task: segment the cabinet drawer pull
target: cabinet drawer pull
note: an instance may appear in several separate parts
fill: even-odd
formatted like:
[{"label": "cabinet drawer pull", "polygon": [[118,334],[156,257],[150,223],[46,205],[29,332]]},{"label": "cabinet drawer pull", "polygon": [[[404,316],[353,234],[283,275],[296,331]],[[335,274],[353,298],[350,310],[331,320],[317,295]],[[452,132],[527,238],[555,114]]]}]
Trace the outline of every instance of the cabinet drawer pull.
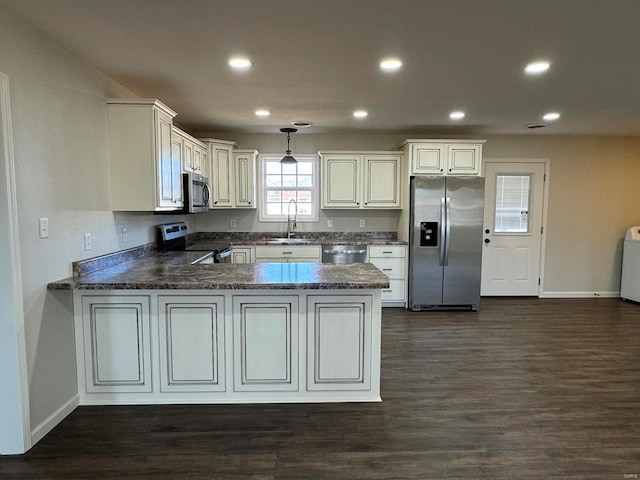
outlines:
[{"label": "cabinet drawer pull", "polygon": [[390,251],[384,251],[381,253],[386,254],[391,254],[394,252]]},{"label": "cabinet drawer pull", "polygon": [[382,271],[391,271],[394,269],[390,268],[383,268]]},{"label": "cabinet drawer pull", "polygon": [[386,292],[391,292],[394,290],[390,289],[384,289],[381,291]]},{"label": "cabinet drawer pull", "polygon": [[282,254],[291,254],[294,252],[290,251],[286,251],[282,252]]}]

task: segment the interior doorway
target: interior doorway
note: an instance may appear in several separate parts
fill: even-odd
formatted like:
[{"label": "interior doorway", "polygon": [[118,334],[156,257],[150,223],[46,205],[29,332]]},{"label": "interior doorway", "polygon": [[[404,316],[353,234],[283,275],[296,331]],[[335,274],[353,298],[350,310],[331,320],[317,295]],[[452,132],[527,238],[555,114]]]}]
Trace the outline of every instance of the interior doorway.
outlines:
[{"label": "interior doorway", "polygon": [[483,227],[483,242],[481,296],[539,296],[541,292],[544,257],[544,239],[549,160],[499,160],[487,159],[484,164],[485,178],[485,203]]}]

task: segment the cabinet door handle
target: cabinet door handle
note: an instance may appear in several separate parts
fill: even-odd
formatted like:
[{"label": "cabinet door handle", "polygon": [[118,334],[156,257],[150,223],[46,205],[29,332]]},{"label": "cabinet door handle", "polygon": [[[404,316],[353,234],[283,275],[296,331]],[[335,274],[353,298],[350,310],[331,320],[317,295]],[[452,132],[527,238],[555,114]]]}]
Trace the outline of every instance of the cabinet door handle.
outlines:
[{"label": "cabinet door handle", "polygon": [[285,251],[281,253],[284,255],[289,254],[291,254],[294,252],[290,251]]}]

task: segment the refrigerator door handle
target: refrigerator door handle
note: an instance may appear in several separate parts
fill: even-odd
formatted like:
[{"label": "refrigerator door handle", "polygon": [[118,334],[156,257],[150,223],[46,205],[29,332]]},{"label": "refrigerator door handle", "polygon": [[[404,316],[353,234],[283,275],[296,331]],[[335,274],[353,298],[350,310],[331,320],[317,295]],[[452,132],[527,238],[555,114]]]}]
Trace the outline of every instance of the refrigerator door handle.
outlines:
[{"label": "refrigerator door handle", "polygon": [[445,239],[444,256],[443,265],[446,266],[448,265],[449,252],[450,248],[451,232],[451,220],[450,216],[451,210],[451,198],[447,197],[444,203],[445,205],[445,214],[446,218],[445,223]]},{"label": "refrigerator door handle", "polygon": [[445,266],[446,238],[445,226],[447,220],[445,198],[441,198],[440,201],[441,205],[440,220],[440,247],[439,251],[440,257],[440,266]]}]

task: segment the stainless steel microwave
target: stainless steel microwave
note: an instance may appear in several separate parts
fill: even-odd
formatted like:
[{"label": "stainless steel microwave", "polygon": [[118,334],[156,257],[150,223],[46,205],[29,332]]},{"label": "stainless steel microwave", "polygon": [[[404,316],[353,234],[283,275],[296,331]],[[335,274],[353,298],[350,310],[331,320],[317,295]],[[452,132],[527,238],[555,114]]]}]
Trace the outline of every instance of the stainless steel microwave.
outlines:
[{"label": "stainless steel microwave", "polygon": [[207,178],[195,173],[183,173],[183,180],[184,206],[184,213],[195,213],[206,212],[209,210],[210,192],[209,182]]}]

